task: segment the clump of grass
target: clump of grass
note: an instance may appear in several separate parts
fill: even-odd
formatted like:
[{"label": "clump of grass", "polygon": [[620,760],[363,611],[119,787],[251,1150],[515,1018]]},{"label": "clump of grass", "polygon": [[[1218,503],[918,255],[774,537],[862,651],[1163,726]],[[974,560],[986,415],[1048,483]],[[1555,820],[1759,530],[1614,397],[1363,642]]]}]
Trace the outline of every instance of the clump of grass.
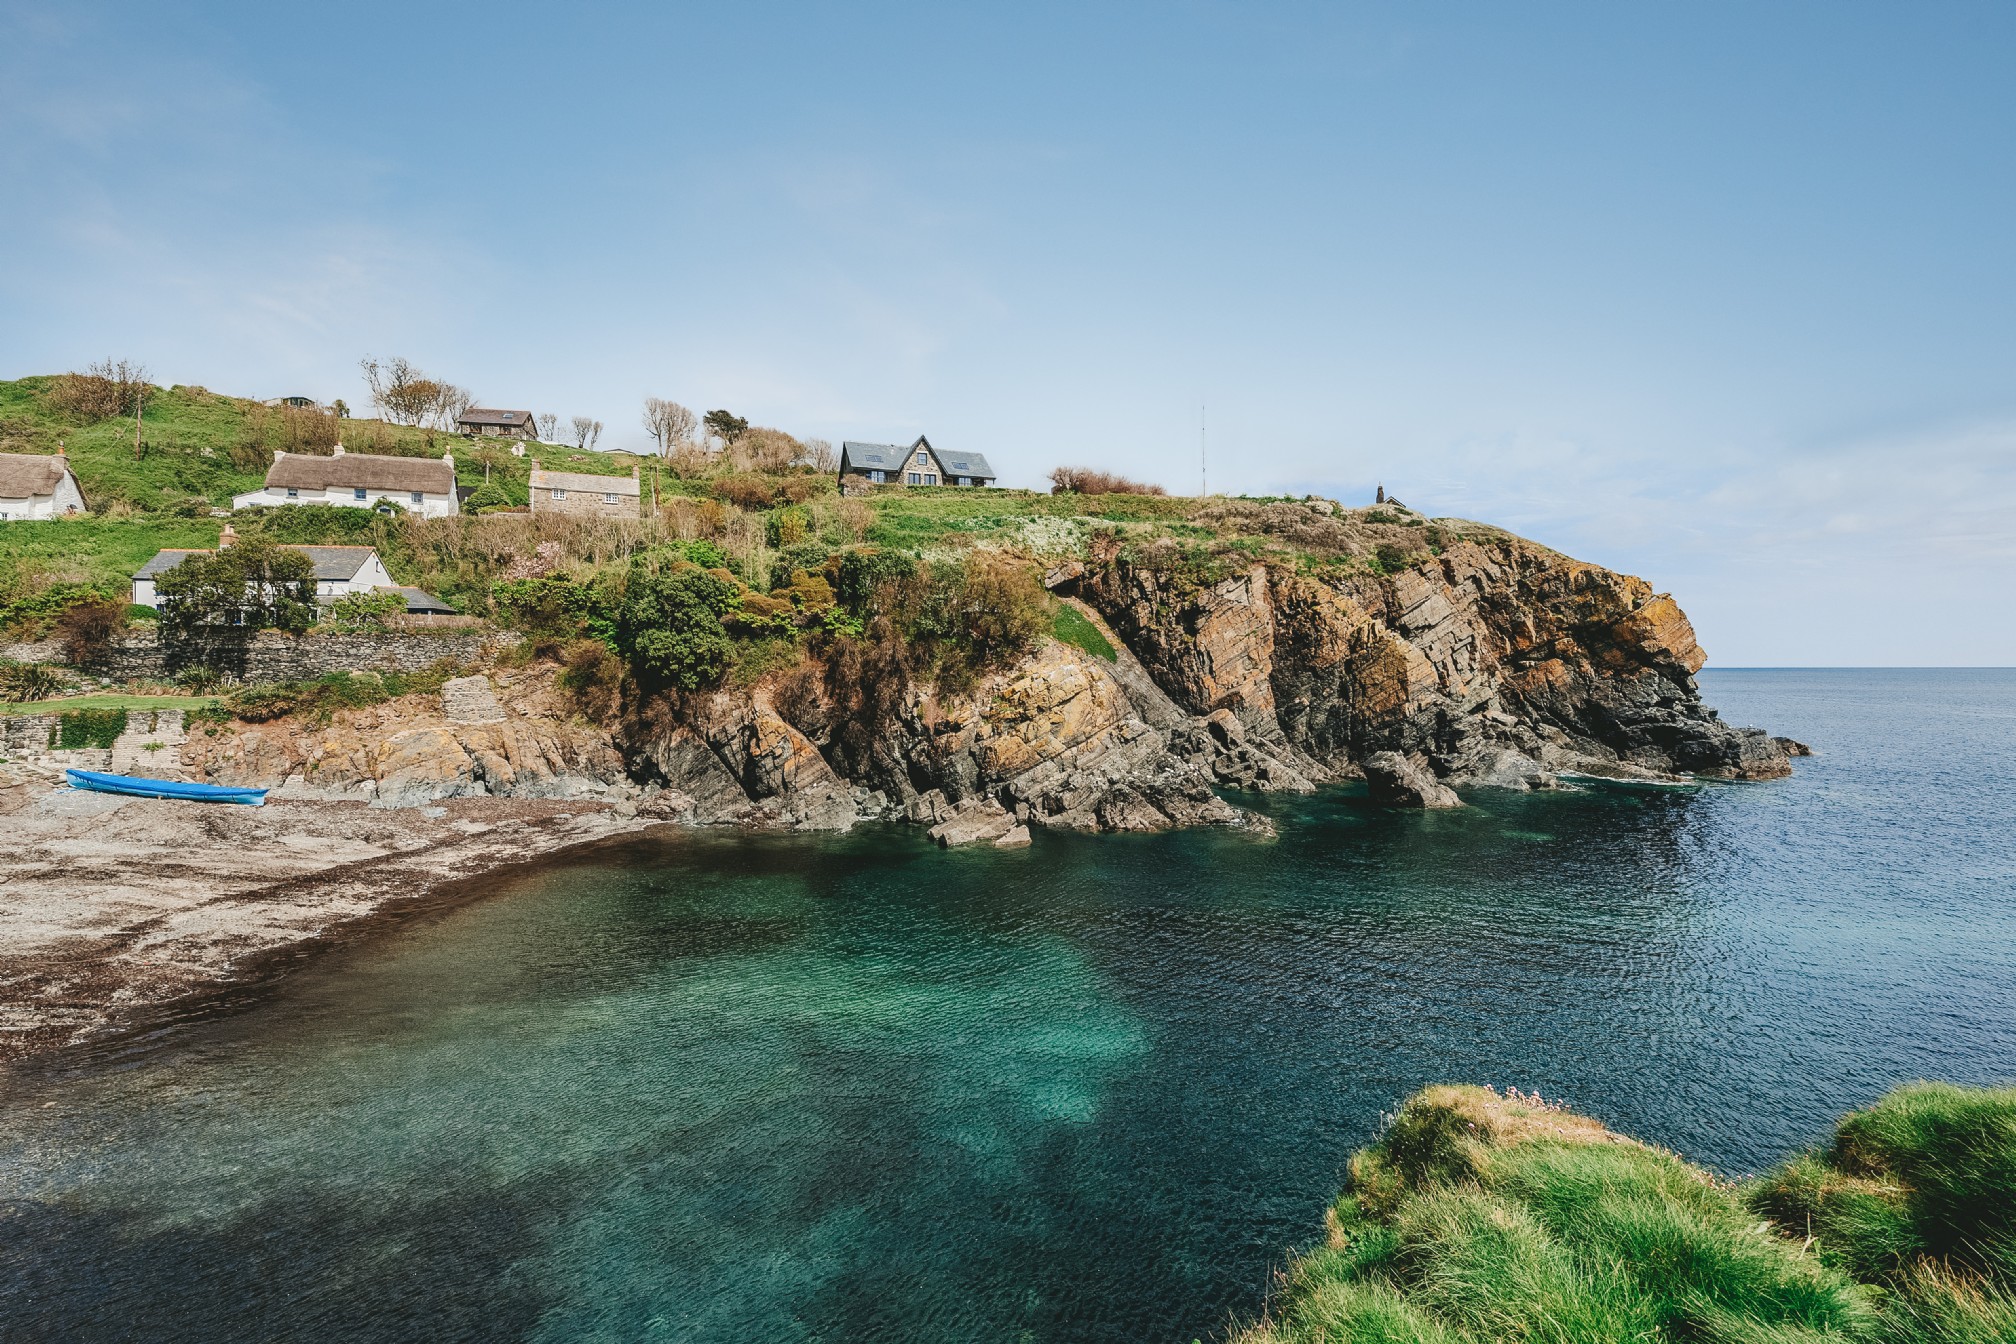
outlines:
[{"label": "clump of grass", "polygon": [[1771,1230],[1744,1206],[1736,1191],[1667,1152],[1618,1136],[1594,1121],[1535,1098],[1465,1087],[1434,1087],[1408,1100],[1380,1142],[1353,1157],[1350,1190],[1331,1211],[1329,1245],[1296,1261],[1269,1319],[1239,1336],[1245,1344],[1304,1344],[1402,1340],[1428,1344],[1481,1344],[1485,1341],[1799,1341],[1866,1338],[1878,1321],[1867,1290]]},{"label": "clump of grass", "polygon": [[1872,1106],[1844,1116],[1826,1150],[1796,1156],[1749,1189],[1750,1206],[1788,1233],[1809,1239],[1822,1260],[1883,1288],[1884,1339],[1906,1344],[2003,1344],[2016,1338],[2016,1088],[1974,1089],[1918,1082],[1896,1090]]},{"label": "clump of grass", "polygon": [[1075,607],[1068,603],[1058,603],[1054,612],[1051,632],[1054,638],[1109,662],[1117,662],[1117,650],[1096,625]]}]

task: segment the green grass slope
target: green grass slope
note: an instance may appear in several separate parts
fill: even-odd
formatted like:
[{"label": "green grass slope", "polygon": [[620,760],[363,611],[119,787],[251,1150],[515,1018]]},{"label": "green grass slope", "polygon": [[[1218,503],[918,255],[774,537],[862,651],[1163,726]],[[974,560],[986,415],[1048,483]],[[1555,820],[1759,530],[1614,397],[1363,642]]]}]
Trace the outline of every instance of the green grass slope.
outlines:
[{"label": "green grass slope", "polygon": [[[63,445],[94,514],[118,505],[145,513],[229,506],[232,495],[260,487],[274,451],[327,452],[325,427],[250,401],[187,385],[155,390],[146,405],[139,454],[135,453],[135,421],[129,414],[90,422],[62,412],[52,395],[57,377],[39,376],[0,382],[0,452],[51,453]],[[518,505],[526,502],[530,460],[536,455],[548,468],[602,475],[627,475],[640,458],[548,444],[527,445],[524,458],[512,457],[506,440],[469,440],[455,434],[353,418],[332,427],[350,451],[413,456],[456,455],[458,483],[472,487],[484,481],[486,468]]]},{"label": "green grass slope", "polygon": [[1330,1211],[1328,1244],[1296,1259],[1265,1320],[1239,1333],[1240,1344],[1468,1344],[1506,1340],[1580,1344],[1669,1341],[1796,1344],[1832,1339],[1887,1344],[2009,1344],[2015,1337],[2016,1091],[1979,1091],[1920,1084],[1846,1118],[1828,1152],[1803,1156],[1749,1188],[1725,1183],[1670,1153],[1630,1140],[1568,1110],[1478,1087],[1431,1087],[1409,1099],[1379,1142],[1353,1157],[1349,1190]]}]

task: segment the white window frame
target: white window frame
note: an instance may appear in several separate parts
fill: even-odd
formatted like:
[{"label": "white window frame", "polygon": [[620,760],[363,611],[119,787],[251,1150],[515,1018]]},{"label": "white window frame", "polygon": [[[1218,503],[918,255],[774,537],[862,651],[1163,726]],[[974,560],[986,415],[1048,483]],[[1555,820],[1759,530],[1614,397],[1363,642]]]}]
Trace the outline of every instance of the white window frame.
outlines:
[{"label": "white window frame", "polygon": [[567,491],[564,489],[557,488],[549,490],[549,496],[552,500],[559,501],[564,501],[567,497]]},{"label": "white window frame", "polygon": [[368,498],[368,492],[366,487],[353,487],[353,499],[357,501],[366,501]]},{"label": "white window frame", "polygon": [[620,498],[618,494],[610,492],[605,492],[602,496],[602,502],[606,505],[616,505],[620,503]]},{"label": "white window frame", "polygon": [[417,505],[424,504],[425,500],[425,493],[422,491],[410,491],[410,503]]}]

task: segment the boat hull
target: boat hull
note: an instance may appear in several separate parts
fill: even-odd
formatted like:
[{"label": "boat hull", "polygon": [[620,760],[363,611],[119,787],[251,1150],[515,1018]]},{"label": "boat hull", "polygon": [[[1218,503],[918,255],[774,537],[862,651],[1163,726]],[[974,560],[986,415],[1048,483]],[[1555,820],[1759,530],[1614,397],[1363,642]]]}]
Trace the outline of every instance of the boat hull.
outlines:
[{"label": "boat hull", "polygon": [[267,790],[221,786],[72,769],[65,772],[72,787],[84,790],[136,797],[258,806],[263,805]]}]

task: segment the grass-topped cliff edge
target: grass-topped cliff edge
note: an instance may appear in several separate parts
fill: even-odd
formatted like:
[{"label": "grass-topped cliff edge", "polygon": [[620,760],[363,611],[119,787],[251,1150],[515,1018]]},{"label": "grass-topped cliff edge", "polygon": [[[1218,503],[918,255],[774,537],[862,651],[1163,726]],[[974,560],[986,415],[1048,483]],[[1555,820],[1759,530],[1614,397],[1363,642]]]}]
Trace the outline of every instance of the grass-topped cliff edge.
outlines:
[{"label": "grass-topped cliff edge", "polygon": [[1842,1119],[1831,1143],[1755,1181],[1734,1183],[1540,1098],[1463,1086],[1431,1086],[1407,1100],[1379,1140],[1351,1159],[1349,1188],[1328,1213],[1326,1244],[1294,1259],[1264,1320],[1237,1333],[1236,1344],[1462,1344],[1507,1341],[1597,1344],[1714,1341],[1730,1344],[1810,1344],[1830,1340],[1891,1344],[2007,1344],[2016,1338],[2016,1089],[1974,1089],[1920,1082]]}]

